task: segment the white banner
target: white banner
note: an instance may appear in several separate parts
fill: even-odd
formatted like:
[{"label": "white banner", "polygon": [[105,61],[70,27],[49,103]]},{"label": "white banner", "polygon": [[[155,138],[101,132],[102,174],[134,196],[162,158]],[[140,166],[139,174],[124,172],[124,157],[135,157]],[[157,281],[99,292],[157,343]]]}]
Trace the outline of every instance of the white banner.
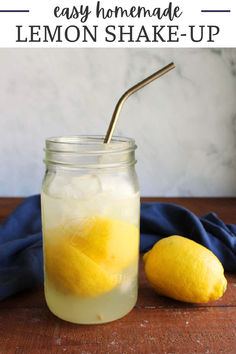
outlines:
[{"label": "white banner", "polygon": [[29,0],[10,0],[0,2],[0,47],[36,48],[49,47],[104,47],[108,48],[123,47],[155,48],[160,47],[236,47],[236,0],[200,0],[196,1],[186,0],[169,1],[163,0],[121,0],[117,1],[105,0],[84,0],[80,1],[42,0],[35,1]]}]

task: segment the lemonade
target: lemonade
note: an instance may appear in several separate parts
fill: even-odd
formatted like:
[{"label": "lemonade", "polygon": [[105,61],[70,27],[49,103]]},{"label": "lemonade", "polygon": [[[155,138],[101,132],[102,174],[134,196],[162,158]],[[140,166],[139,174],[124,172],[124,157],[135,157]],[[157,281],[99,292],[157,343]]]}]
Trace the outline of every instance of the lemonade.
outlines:
[{"label": "lemonade", "polygon": [[108,322],[123,316],[131,310],[137,301],[137,279],[138,271],[140,198],[137,183],[130,183],[130,177],[134,175],[130,168],[124,168],[119,171],[109,171],[99,170],[80,173],[66,169],[51,168],[48,172],[44,181],[41,195],[42,209],[44,260],[45,288],[45,296],[49,309],[60,318],[71,322],[83,324],[91,324]]}]

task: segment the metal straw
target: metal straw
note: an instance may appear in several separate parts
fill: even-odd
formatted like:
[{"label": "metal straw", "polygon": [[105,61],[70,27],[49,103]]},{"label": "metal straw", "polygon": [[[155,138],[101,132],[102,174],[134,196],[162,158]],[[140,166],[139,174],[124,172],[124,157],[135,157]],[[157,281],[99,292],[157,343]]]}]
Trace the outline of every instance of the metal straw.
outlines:
[{"label": "metal straw", "polygon": [[165,74],[169,71],[175,67],[174,63],[171,63],[151,75],[135,85],[128,90],[122,95],[117,104],[113,113],[112,118],[107,131],[106,136],[104,140],[104,143],[110,143],[113,133],[121,111],[123,105],[127,98],[131,95],[137,91],[150,83],[161,76]]}]

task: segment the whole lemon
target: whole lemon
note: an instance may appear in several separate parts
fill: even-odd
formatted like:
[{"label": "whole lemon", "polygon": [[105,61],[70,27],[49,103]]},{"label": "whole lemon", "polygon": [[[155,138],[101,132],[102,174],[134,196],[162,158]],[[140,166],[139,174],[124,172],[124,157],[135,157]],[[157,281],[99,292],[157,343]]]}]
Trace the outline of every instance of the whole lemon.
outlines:
[{"label": "whole lemon", "polygon": [[144,255],[145,269],[146,274],[149,281],[158,294],[167,296],[174,299],[186,302],[197,303],[202,303],[219,299],[225,292],[227,285],[227,281],[224,276],[224,270],[222,265],[216,256],[209,250],[203,246],[191,240],[181,236],[173,235],[157,242],[151,250]]}]

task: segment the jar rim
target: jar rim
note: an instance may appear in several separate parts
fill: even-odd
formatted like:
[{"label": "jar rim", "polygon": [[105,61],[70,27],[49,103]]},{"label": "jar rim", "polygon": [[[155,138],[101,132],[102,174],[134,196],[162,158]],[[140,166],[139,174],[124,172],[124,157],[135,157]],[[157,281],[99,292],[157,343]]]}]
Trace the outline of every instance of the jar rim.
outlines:
[{"label": "jar rim", "polygon": [[104,144],[105,136],[101,135],[70,135],[66,136],[60,136],[50,137],[46,139],[46,151],[62,153],[91,154],[109,154],[133,151],[137,148],[136,144],[134,139],[126,137],[114,136],[109,144]]}]

